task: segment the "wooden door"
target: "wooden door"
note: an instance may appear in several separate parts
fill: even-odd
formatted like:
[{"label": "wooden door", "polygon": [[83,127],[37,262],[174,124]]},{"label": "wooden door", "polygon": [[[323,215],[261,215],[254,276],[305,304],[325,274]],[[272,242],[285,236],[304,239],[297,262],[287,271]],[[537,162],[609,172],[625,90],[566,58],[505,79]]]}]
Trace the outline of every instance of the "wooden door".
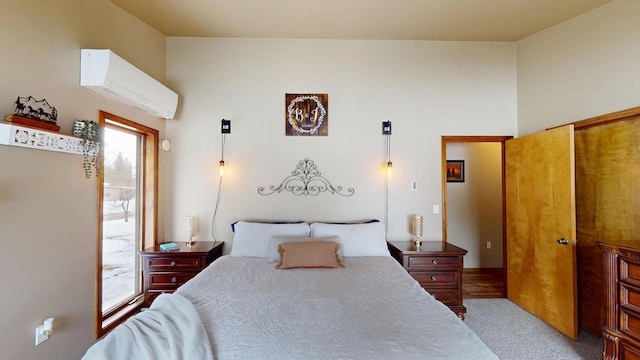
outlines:
[{"label": "wooden door", "polygon": [[596,243],[600,241],[640,240],[640,193],[638,183],[640,175],[640,107],[581,121],[575,124],[576,174],[577,238],[579,245],[577,250],[579,274],[579,313],[580,327],[600,336],[605,318],[605,287],[603,274],[604,262],[602,252]]},{"label": "wooden door", "polygon": [[[574,340],[578,337],[576,247],[575,184],[573,124],[562,127],[506,141],[506,207],[507,297],[511,300]],[[558,239],[566,239],[567,244],[563,244]]]}]

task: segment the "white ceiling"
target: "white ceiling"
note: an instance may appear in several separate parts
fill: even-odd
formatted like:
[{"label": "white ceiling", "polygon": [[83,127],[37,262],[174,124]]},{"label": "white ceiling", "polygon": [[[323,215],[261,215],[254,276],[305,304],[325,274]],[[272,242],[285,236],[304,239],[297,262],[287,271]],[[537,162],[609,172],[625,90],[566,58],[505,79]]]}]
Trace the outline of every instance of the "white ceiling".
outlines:
[{"label": "white ceiling", "polygon": [[351,39],[402,40],[512,41],[516,41],[614,0],[318,0],[314,1],[292,0],[110,0],[117,5],[167,36],[274,38]]}]

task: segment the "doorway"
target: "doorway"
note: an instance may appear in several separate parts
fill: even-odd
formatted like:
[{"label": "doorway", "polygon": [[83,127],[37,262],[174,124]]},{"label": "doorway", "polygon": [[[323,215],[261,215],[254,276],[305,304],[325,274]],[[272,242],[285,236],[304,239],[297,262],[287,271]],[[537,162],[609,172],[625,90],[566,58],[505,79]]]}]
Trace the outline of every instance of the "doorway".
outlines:
[{"label": "doorway", "polygon": [[[506,297],[506,270],[505,209],[504,201],[505,191],[504,171],[505,157],[505,142],[513,136],[443,136],[441,140],[442,152],[442,237],[445,242],[449,241],[468,250],[463,271],[463,298],[481,298]],[[463,181],[447,181],[447,160],[465,164]],[[489,211],[484,207],[492,207]],[[461,222],[465,226],[457,226]]]}]

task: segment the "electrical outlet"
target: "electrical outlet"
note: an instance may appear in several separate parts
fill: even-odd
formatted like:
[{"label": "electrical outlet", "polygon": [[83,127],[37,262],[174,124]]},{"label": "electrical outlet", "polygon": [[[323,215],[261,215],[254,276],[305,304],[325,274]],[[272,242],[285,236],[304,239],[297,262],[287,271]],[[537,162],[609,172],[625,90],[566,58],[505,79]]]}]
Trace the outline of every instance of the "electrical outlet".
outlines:
[{"label": "electrical outlet", "polygon": [[492,244],[491,241],[487,241],[486,244],[486,249],[490,249],[492,248]]},{"label": "electrical outlet", "polygon": [[35,344],[36,346],[47,340],[48,340],[49,336],[43,333],[44,329],[44,325],[40,325],[42,326],[37,327],[35,331]]},{"label": "electrical outlet", "polygon": [[411,181],[411,190],[413,191],[417,191],[417,181],[413,180],[415,181]]},{"label": "electrical outlet", "polygon": [[433,207],[433,214],[439,214],[440,212],[440,208],[438,204],[434,204]]}]

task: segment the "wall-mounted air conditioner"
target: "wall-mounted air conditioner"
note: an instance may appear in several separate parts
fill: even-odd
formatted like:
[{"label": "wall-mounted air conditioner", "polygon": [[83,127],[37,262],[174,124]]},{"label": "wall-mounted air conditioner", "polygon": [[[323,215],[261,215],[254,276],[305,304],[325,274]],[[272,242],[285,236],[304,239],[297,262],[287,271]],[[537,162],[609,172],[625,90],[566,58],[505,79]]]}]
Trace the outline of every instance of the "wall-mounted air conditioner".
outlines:
[{"label": "wall-mounted air conditioner", "polygon": [[126,61],[109,49],[81,49],[81,75],[80,79],[81,85],[109,97],[141,109],[163,118],[170,119],[174,117],[178,102],[178,94],[165,86],[150,76]]}]

